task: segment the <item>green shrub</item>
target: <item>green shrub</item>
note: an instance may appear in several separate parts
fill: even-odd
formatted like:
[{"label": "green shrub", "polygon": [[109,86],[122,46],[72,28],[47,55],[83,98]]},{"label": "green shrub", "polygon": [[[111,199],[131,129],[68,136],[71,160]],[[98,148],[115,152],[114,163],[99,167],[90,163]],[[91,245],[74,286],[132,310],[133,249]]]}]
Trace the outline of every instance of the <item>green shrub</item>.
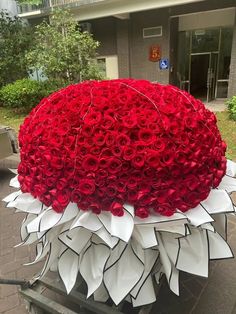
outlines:
[{"label": "green shrub", "polygon": [[229,117],[234,120],[236,121],[236,96],[233,96],[227,103],[228,108],[229,112]]},{"label": "green shrub", "polygon": [[0,104],[5,107],[17,109],[18,112],[28,112],[35,106],[39,103],[41,99],[47,96],[56,90],[60,88],[59,84],[51,82],[46,81],[42,82],[43,81],[37,81],[29,79],[21,79],[23,80],[18,80],[1,88],[0,91]]}]

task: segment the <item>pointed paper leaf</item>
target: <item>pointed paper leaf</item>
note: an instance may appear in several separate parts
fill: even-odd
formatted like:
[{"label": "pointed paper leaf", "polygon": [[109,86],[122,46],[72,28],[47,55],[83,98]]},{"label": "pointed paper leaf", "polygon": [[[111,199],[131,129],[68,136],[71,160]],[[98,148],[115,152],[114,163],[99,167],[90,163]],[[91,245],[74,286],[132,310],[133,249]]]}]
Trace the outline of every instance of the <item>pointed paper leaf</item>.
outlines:
[{"label": "pointed paper leaf", "polygon": [[131,249],[130,245],[128,245],[124,252],[117,263],[113,266],[106,270],[104,274],[104,283],[108,291],[110,296],[116,305],[118,305],[134,287],[141,278],[143,274],[144,269],[143,265],[135,255]]},{"label": "pointed paper leaf", "polygon": [[110,253],[110,249],[107,246],[99,244],[98,245],[94,244],[92,244],[87,250],[84,254],[81,260],[80,265],[80,272],[82,276],[86,282],[88,287],[88,291],[87,296],[88,297],[101,285],[103,278],[104,267]]},{"label": "pointed paper leaf", "polygon": [[83,227],[92,231],[96,231],[100,229],[102,227],[102,223],[101,223],[96,215],[90,211],[80,211],[79,215],[78,216],[74,222],[71,227],[71,229],[78,227]]},{"label": "pointed paper leaf", "polygon": [[16,188],[20,188],[20,184],[18,180],[18,175],[16,176],[10,180],[10,184],[8,184],[12,187]]},{"label": "pointed paper leaf", "polygon": [[58,263],[58,270],[61,278],[65,286],[67,293],[69,294],[73,287],[74,287],[79,269],[79,259],[78,255],[72,252],[72,251],[68,249],[64,251],[64,252],[60,257]]}]

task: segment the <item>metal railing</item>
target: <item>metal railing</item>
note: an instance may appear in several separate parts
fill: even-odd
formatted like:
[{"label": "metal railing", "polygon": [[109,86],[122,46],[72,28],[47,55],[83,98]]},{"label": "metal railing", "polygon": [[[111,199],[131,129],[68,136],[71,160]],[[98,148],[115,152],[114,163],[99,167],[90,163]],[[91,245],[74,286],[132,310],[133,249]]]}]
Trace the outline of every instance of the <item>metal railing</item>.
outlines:
[{"label": "metal railing", "polygon": [[35,11],[39,10],[44,11],[50,10],[50,8],[61,7],[73,7],[83,5],[96,3],[106,1],[104,0],[42,0],[42,3],[38,5],[34,5],[24,4],[18,6],[18,13],[26,13]]}]

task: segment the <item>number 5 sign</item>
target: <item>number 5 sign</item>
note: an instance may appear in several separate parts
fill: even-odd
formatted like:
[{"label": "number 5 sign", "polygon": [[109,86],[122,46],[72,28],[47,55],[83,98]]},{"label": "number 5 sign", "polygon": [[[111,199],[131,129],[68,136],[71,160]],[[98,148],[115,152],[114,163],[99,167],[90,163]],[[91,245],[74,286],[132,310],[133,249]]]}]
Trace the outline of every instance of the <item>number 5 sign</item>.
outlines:
[{"label": "number 5 sign", "polygon": [[156,45],[154,45],[150,47],[149,52],[149,61],[156,62],[160,60],[161,58],[161,50],[160,46]]}]

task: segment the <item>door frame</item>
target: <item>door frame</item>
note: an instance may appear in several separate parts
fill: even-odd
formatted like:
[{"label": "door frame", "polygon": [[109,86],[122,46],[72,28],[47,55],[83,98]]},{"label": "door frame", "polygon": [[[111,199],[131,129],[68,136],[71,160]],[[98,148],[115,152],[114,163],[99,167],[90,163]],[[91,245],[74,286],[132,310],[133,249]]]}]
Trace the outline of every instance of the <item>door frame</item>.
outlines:
[{"label": "door frame", "polygon": [[[189,91],[191,91],[191,72],[192,56],[204,55],[208,55],[209,57],[208,67],[207,82],[206,81],[207,87],[207,102],[211,101],[213,99],[210,99],[211,88],[213,88],[212,84],[211,83],[211,76],[210,78],[212,71],[211,64],[212,58],[212,54],[217,54],[217,58],[216,69],[214,76],[215,83],[217,83],[218,69],[219,55],[219,51],[212,51],[210,52],[202,52],[192,53],[190,54],[189,63]],[[215,84],[214,99],[216,99],[217,88],[217,84]]]}]

